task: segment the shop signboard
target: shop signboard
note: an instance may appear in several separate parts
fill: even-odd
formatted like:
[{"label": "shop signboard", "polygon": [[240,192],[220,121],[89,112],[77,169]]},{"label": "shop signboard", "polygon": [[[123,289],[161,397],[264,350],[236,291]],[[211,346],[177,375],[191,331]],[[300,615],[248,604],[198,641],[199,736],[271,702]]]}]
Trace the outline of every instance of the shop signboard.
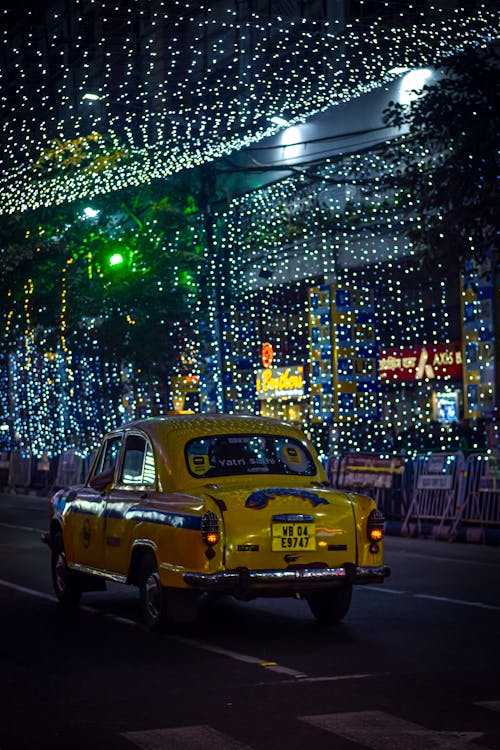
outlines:
[{"label": "shop signboard", "polygon": [[341,486],[359,489],[392,488],[397,475],[403,474],[404,470],[405,460],[404,456],[381,456],[348,454],[341,459],[342,473]]},{"label": "shop signboard", "polygon": [[264,368],[257,371],[256,383],[257,397],[260,400],[266,399],[289,398],[299,398],[304,396],[304,381],[303,366],[286,367]]},{"label": "shop signboard", "polygon": [[380,351],[379,365],[380,379],[387,382],[407,382],[426,379],[433,380],[461,380],[462,374],[462,349],[460,341],[447,343],[428,344],[386,349]]},{"label": "shop signboard", "polygon": [[458,395],[456,391],[435,392],[435,418],[439,421],[445,424],[450,424],[454,422],[458,422],[459,415],[458,406]]}]

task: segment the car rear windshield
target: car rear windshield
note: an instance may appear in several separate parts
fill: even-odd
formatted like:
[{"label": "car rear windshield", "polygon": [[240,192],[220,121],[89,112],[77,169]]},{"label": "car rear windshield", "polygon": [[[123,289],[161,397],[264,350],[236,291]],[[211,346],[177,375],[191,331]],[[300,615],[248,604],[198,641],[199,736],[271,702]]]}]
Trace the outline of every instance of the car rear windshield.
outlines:
[{"label": "car rear windshield", "polygon": [[185,449],[187,467],[192,475],[200,478],[232,475],[259,474],[268,474],[314,476],[317,470],[311,454],[301,442],[292,438],[278,435],[264,435],[247,434],[243,435],[221,435],[197,438],[188,442]]}]

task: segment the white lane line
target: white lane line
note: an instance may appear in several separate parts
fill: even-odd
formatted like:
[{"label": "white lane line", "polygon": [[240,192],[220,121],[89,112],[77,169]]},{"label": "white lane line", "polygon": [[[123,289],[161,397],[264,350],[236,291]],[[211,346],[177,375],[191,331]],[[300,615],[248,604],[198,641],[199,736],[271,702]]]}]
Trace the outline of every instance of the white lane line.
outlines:
[{"label": "white lane line", "polygon": [[121,733],[121,736],[144,750],[207,750],[207,748],[217,748],[217,750],[252,750],[249,746],[207,725],[194,725],[190,726],[178,727]]},{"label": "white lane line", "polygon": [[414,598],[425,599],[442,602],[456,604],[463,606],[467,606],[497,611],[500,610],[500,606],[496,605],[487,604],[482,602],[477,602],[457,599],[446,597],[422,594],[414,594],[413,596]]},{"label": "white lane line", "polygon": [[500,700],[498,701],[483,701],[475,702],[474,706],[475,705],[497,712],[500,712]]},{"label": "white lane line", "polygon": [[498,567],[500,563],[496,560],[487,561],[471,560],[466,561],[462,558],[458,558],[436,555],[431,555],[422,553],[418,553],[406,551],[401,551],[397,552],[393,551],[391,555],[423,559],[435,562],[467,563],[467,566],[493,566]]},{"label": "white lane line", "polygon": [[10,524],[6,523],[0,522],[0,527],[3,527],[23,531],[34,532],[42,534],[45,533],[46,530],[30,527],[19,525]]},{"label": "white lane line", "polygon": [[[189,646],[208,651],[239,661],[264,667],[266,670],[291,676],[297,679],[307,678],[308,677],[305,673],[282,666],[274,662],[250,655],[243,654],[195,640],[173,635],[169,635],[169,639],[182,643]],[[100,615],[107,619],[135,627],[142,627],[137,621],[111,614],[105,613],[89,605],[81,605],[77,608],[94,615]],[[57,598],[53,595],[47,594],[0,579],[0,585],[22,593],[37,597],[52,602],[57,602]]]},{"label": "white lane line", "polygon": [[302,682],[333,682],[349,680],[355,680],[379,677],[382,675],[378,674],[373,674],[368,673],[364,674],[358,674],[344,675],[328,676],[310,677],[306,677],[300,681]]},{"label": "white lane line", "polygon": [[[367,673],[365,674],[328,675],[324,676],[310,677],[306,676],[302,678],[291,680],[280,680],[277,684],[282,685],[304,683],[327,682],[334,682],[356,680],[375,678],[378,678],[382,676],[386,676],[385,673],[373,673],[371,674]],[[262,682],[257,684],[260,686],[267,686],[270,684]]]},{"label": "white lane line", "polygon": [[299,679],[307,677],[306,673],[284,667],[263,658],[232,651],[221,647],[216,646],[193,639],[184,638],[184,637],[171,636],[170,638],[186,645],[198,648],[224,656],[239,661],[264,667],[267,670],[289,675]]},{"label": "white lane line", "polygon": [[0,579],[0,585],[10,589],[46,600],[53,602],[56,602],[57,600],[55,596],[51,595],[18,585],[11,582]]},{"label": "white lane line", "polygon": [[420,594],[414,593],[408,590],[400,590],[388,589],[384,587],[380,588],[374,586],[372,587],[362,587],[362,589],[360,590],[373,592],[381,594],[392,594],[405,595],[413,598],[424,599],[472,607],[496,611],[500,610],[500,605],[489,604],[483,602],[463,600],[454,598],[427,594]]}]

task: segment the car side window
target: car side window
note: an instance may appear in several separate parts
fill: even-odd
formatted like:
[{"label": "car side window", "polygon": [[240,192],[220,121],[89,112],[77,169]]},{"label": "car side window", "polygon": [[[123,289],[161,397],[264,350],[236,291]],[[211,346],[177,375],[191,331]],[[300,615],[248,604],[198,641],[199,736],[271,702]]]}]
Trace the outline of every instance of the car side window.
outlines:
[{"label": "car side window", "polygon": [[155,468],[152,447],[146,439],[139,435],[131,434],[126,437],[121,473],[119,480],[119,484],[136,485],[150,485],[155,483]]},{"label": "car side window", "polygon": [[102,490],[113,481],[116,466],[122,443],[122,436],[115,436],[104,441],[99,452],[98,461],[89,483],[94,489]]}]

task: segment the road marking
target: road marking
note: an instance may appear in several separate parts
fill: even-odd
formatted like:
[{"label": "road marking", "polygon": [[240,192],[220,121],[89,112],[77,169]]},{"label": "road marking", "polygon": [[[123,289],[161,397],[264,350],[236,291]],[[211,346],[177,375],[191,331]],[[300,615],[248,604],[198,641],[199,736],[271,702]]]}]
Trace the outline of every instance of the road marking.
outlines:
[{"label": "road marking", "polygon": [[[393,551],[391,554],[417,558],[442,562],[462,563],[466,562],[463,558],[459,558],[436,555],[432,555],[421,553],[417,553],[406,551],[401,551],[397,553]],[[467,560],[467,566],[493,566],[498,567],[499,563],[495,560],[489,561]]]},{"label": "road marking", "polygon": [[476,602],[464,600],[457,599],[446,597],[422,594],[413,594],[413,597],[416,598],[432,600],[461,605],[491,610],[500,610],[500,606],[496,605],[487,604],[482,602]]},{"label": "road marking", "polygon": [[18,525],[11,524],[0,522],[0,527],[3,527],[18,530],[38,533],[42,534],[46,531],[41,529],[36,528]]},{"label": "road marking", "polygon": [[[381,673],[367,673],[365,674],[334,675],[311,677],[306,676],[302,678],[291,680],[280,680],[277,684],[282,685],[304,683],[327,682],[331,682],[355,680],[374,678],[379,678],[385,674]],[[269,683],[262,682],[257,685],[262,686],[269,686]]]},{"label": "road marking", "polygon": [[311,677],[302,678],[300,682],[327,682],[331,681],[332,682],[350,680],[354,680],[372,678],[382,676],[379,674],[375,674],[364,673],[360,674],[340,675],[327,676]]},{"label": "road marking", "polygon": [[308,677],[305,673],[272,663],[262,658],[236,652],[220,647],[216,646],[194,639],[190,639],[173,635],[170,638],[186,645],[195,647],[225,656],[234,660],[257,665],[266,669],[266,670],[288,675],[299,679]]},{"label": "road marking", "polygon": [[373,750],[385,750],[389,747],[393,750],[453,750],[481,750],[485,747],[471,742],[484,736],[483,732],[446,732],[429,730],[415,723],[407,721],[381,711],[362,711],[360,712],[337,713],[298,717],[300,720]]},{"label": "road marking", "polygon": [[209,748],[217,748],[217,750],[251,750],[250,746],[242,743],[229,736],[222,733],[207,725],[199,725],[197,726],[190,726],[122,733],[121,736],[144,750],[205,750]]},{"label": "road marking", "polygon": [[13,590],[53,602],[57,601],[56,597],[54,596],[25,587],[0,579],[0,585]]},{"label": "road marking", "polygon": [[481,702],[477,702],[473,705],[476,705],[496,712],[500,712],[500,701],[479,701]]},{"label": "road marking", "polygon": [[[466,606],[496,611],[500,610],[500,606],[481,602],[464,600],[441,596],[426,594],[419,594],[406,590],[399,590],[374,587],[370,587],[368,591],[380,594],[390,594],[405,595],[414,598],[425,599]],[[362,587],[362,590],[366,592],[368,588]]]},{"label": "road marking", "polygon": [[[260,666],[269,671],[291,676],[297,679],[308,678],[307,674],[269,661],[259,657],[243,654],[195,640],[169,634],[168,638],[186,645],[219,654],[235,660]],[[78,609],[94,615],[99,615],[107,619],[131,626],[136,627],[142,627],[142,625],[134,620],[103,612],[98,609],[88,605],[79,605]],[[22,593],[37,597],[52,602],[58,602],[57,598],[53,595],[47,594],[0,579],[0,585]]]}]

